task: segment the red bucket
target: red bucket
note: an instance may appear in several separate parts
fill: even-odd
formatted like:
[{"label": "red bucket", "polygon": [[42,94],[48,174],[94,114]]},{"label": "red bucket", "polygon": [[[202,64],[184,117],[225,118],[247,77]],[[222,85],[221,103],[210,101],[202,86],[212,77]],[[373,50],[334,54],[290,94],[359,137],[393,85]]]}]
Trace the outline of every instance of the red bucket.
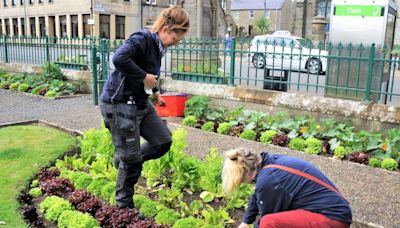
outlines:
[{"label": "red bucket", "polygon": [[164,100],[166,104],[165,106],[161,106],[157,104],[156,105],[155,107],[157,112],[160,117],[177,117],[184,116],[184,114],[185,104],[188,98],[188,94],[178,93],[166,93],[161,95],[161,96]]}]

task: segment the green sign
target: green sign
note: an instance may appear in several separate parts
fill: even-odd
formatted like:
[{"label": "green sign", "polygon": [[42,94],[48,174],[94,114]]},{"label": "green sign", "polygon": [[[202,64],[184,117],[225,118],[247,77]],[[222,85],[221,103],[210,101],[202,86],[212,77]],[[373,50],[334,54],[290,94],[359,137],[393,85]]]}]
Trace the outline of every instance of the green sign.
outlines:
[{"label": "green sign", "polygon": [[384,8],[383,6],[363,5],[336,5],[334,8],[334,15],[339,16],[364,16],[375,17],[379,17],[384,15]]}]

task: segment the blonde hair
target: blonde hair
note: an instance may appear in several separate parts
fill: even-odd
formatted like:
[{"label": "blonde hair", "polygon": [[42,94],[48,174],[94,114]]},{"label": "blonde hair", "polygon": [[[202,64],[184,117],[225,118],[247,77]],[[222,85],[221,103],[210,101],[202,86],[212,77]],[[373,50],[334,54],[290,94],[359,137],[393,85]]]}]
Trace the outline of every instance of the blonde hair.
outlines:
[{"label": "blonde hair", "polygon": [[238,189],[245,175],[249,174],[257,169],[257,160],[259,159],[260,155],[254,151],[242,148],[231,150],[225,152],[225,159],[222,170],[222,187],[225,193],[229,193],[233,192]]},{"label": "blonde hair", "polygon": [[163,10],[157,18],[153,25],[151,29],[151,32],[159,32],[164,26],[168,26],[169,30],[171,31],[178,32],[182,32],[186,33],[188,30],[190,26],[190,21],[188,12],[180,6],[171,6],[170,7]]}]

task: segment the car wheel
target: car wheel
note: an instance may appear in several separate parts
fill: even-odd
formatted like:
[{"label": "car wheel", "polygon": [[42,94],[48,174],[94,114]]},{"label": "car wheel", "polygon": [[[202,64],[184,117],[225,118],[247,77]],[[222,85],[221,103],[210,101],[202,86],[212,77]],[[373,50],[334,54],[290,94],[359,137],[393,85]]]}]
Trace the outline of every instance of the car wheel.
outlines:
[{"label": "car wheel", "polygon": [[263,55],[261,54],[255,54],[253,57],[252,62],[255,68],[264,68],[265,63],[265,59]]},{"label": "car wheel", "polygon": [[312,74],[317,74],[321,72],[321,63],[318,59],[314,58],[310,59],[307,63],[307,67],[308,71]]}]

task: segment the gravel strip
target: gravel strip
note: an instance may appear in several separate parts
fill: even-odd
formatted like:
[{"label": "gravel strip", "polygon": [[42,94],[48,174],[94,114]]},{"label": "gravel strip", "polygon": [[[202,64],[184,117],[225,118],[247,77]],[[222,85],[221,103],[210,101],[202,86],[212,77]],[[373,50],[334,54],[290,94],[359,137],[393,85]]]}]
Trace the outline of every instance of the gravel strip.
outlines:
[{"label": "gravel strip", "polygon": [[[368,225],[355,224],[351,227],[400,227],[398,216],[400,212],[400,173],[387,171],[336,159],[302,153],[285,148],[269,145],[264,145],[260,143],[217,134],[204,132],[200,130],[186,127],[188,134],[188,143],[187,152],[200,157],[204,157],[209,147],[216,147],[220,152],[240,146],[251,148],[257,151],[267,151],[273,153],[292,155],[311,162],[321,169],[337,185],[351,205],[353,210],[354,220],[364,224],[373,223]],[[91,95],[84,95],[80,97],[53,100],[37,97],[28,96],[20,93],[0,89],[0,124],[32,120],[41,120],[70,129],[82,132],[90,128],[100,128],[101,118],[99,108],[94,106]],[[180,118],[165,118],[172,130],[180,127]]]}]

